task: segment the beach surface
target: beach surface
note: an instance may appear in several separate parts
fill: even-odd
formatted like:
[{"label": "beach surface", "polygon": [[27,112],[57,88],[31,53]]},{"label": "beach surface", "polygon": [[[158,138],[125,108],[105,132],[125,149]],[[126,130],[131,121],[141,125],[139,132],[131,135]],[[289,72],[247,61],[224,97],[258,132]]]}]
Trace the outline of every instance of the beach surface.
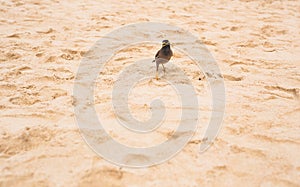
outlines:
[{"label": "beach surface", "polygon": [[[260,1],[256,0],[224,1],[166,1],[162,2],[148,1],[102,1],[14,0],[12,1],[0,1],[0,171],[0,186],[247,186],[300,186],[300,17],[300,1]],[[206,76],[187,55],[176,49],[176,43],[173,48],[174,56],[166,66],[165,76],[160,66],[160,80],[155,80],[155,63],[146,64],[144,74],[151,78],[137,82],[128,97],[129,108],[136,120],[145,121],[151,117],[151,101],[158,97],[167,105],[163,126],[150,134],[138,134],[121,127],[112,108],[112,89],[120,74],[124,68],[144,58],[153,58],[161,44],[157,43],[148,43],[131,46],[123,49],[113,56],[99,74],[95,85],[94,102],[97,115],[111,137],[125,145],[140,147],[154,146],[168,140],[180,122],[180,101],[177,94],[166,80],[174,80],[184,85],[188,83],[179,79],[173,64],[185,72],[195,89],[199,103],[199,114],[197,131],[181,152],[166,162],[147,168],[136,169],[116,166],[102,158],[87,145],[77,125],[74,109],[78,103],[74,98],[73,89],[76,76],[81,61],[95,43],[108,33],[125,25],[141,22],[157,22],[169,24],[185,29],[197,37],[207,48],[217,63],[224,79],[226,90],[226,107],[223,123],[216,139],[207,151],[199,153],[200,145],[205,140],[204,133],[209,123],[212,110],[212,102],[210,88]],[[138,71],[131,70],[130,74],[133,79]],[[141,158],[131,157],[128,161]],[[90,135],[97,137],[97,133]]]}]

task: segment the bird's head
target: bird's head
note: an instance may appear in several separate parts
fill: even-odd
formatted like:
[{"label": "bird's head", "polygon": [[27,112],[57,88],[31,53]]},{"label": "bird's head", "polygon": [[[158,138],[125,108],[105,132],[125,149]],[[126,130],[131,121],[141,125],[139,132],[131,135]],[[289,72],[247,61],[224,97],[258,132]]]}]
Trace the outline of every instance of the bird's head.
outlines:
[{"label": "bird's head", "polygon": [[162,43],[162,47],[169,45],[170,45],[170,42],[167,40],[163,40]]}]

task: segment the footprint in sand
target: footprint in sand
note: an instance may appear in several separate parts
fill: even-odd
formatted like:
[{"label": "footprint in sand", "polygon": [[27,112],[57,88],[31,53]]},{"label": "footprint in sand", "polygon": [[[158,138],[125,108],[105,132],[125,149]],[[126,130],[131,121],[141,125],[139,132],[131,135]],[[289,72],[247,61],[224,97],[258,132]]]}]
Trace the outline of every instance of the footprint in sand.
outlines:
[{"label": "footprint in sand", "polygon": [[6,156],[9,157],[20,153],[23,152],[29,151],[36,148],[37,147],[42,146],[46,143],[50,141],[56,136],[56,132],[55,131],[45,127],[38,127],[32,128],[26,127],[24,130],[19,133],[15,135],[9,134],[6,132],[4,132],[5,135],[2,134],[0,138],[1,143],[0,146],[0,152]]},{"label": "footprint in sand", "polygon": [[286,88],[279,86],[265,86],[264,88],[269,91],[271,92],[267,92],[267,94],[271,94],[271,95],[280,97],[288,99],[294,99],[299,100],[300,98],[300,94],[299,96],[300,89],[298,88]]},{"label": "footprint in sand", "polygon": [[[83,176],[81,177],[80,178],[79,182],[79,186],[123,186],[121,180],[123,176],[123,171],[117,169],[109,168],[93,168],[86,171],[85,171]],[[100,180],[95,180],[95,179],[99,179]]]},{"label": "footprint in sand", "polygon": [[26,106],[34,105],[35,104],[40,102],[44,102],[53,100],[59,97],[66,96],[67,94],[68,93],[64,90],[58,88],[54,88],[46,86],[43,87],[39,90],[32,86],[28,86],[26,87],[22,87],[19,91],[18,89],[19,95],[17,96],[11,97],[9,100],[9,102],[15,105]]},{"label": "footprint in sand", "polygon": [[122,163],[125,163],[129,165],[137,165],[145,163],[151,163],[150,160],[151,159],[147,157],[147,156],[139,154],[128,154],[128,156],[127,154],[123,160],[125,161]]},{"label": "footprint in sand", "polygon": [[261,28],[261,32],[264,36],[271,37],[276,37],[278,35],[285,35],[289,32],[287,30],[283,29],[279,29],[271,25],[266,25]]},{"label": "footprint in sand", "polygon": [[225,74],[222,76],[226,79],[224,80],[233,81],[239,81],[243,80],[243,77],[236,77],[231,75],[227,75]]}]

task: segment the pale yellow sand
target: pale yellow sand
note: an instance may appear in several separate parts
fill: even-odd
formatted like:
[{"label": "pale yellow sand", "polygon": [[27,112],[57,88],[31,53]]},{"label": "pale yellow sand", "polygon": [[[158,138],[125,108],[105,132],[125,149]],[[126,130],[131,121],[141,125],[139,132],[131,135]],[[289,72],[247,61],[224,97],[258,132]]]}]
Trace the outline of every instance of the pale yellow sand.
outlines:
[{"label": "pale yellow sand", "polygon": [[[300,180],[300,55],[300,1],[196,1],[178,2],[110,1],[88,1],[23,1],[0,1],[0,97],[0,186],[300,186]],[[143,21],[156,21],[172,24],[183,28],[193,33],[205,43],[217,61],[225,78],[227,100],[225,118],[221,132],[211,148],[203,154],[198,153],[204,127],[200,125],[196,134],[180,154],[163,164],[145,169],[137,170],[117,167],[105,161],[92,151],[83,140],[74,119],[73,82],[82,56],[95,42],[107,33],[123,25]],[[118,72],[122,70],[122,63],[131,63],[131,58],[152,57],[160,45],[145,45],[140,47],[136,46],[123,50],[116,58],[116,67],[108,66],[107,74],[103,75],[105,84],[98,84],[99,91],[95,96],[97,110],[104,121],[114,124],[115,116],[107,109],[110,105],[109,92]],[[180,53],[176,53],[172,61],[186,71],[197,88],[201,108],[200,124],[208,124],[211,102],[208,86],[205,80],[197,80],[204,74],[194,69],[192,63]],[[140,83],[130,98],[132,114],[141,120],[149,117],[143,103],[155,97],[155,93],[150,94],[149,89],[161,88],[166,103],[176,102],[169,87],[161,83],[146,84]],[[143,136],[142,143],[134,141],[135,135],[122,133],[122,129],[118,129],[111,135],[121,142],[137,146],[146,145],[154,145],[168,138],[169,133],[165,131],[150,136]],[[167,114],[176,122],[177,109]],[[134,94],[145,95],[134,101]]]}]

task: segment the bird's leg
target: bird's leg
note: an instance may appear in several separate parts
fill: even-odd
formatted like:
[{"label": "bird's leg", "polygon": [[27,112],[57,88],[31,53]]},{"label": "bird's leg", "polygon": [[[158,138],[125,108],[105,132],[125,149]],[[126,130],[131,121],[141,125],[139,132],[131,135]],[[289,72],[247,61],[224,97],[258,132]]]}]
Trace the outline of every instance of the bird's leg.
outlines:
[{"label": "bird's leg", "polygon": [[163,69],[163,70],[165,74],[165,68],[163,64],[162,65]]},{"label": "bird's leg", "polygon": [[156,61],[156,80],[158,80],[158,69],[159,65]]}]

